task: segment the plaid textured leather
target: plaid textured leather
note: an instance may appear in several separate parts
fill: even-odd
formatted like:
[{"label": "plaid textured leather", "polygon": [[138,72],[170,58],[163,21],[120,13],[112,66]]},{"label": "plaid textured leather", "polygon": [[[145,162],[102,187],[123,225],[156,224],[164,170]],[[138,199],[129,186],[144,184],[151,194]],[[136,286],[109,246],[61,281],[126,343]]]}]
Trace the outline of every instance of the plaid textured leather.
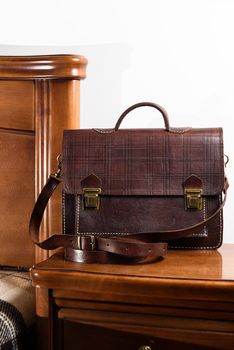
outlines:
[{"label": "plaid textured leather", "polygon": [[[166,231],[183,229],[206,219],[214,213],[221,204],[224,179],[223,133],[221,128],[171,128],[168,123],[167,129],[110,129],[64,130],[62,163],[63,201],[63,226],[65,234],[89,235],[127,235],[136,232]],[[213,220],[199,228],[188,237],[180,239],[171,239],[170,247],[177,248],[200,249],[207,249],[218,248],[222,243],[223,226],[222,211],[220,211]],[[99,179],[101,189],[99,210],[85,210],[82,184],[91,174]],[[187,209],[185,204],[184,185],[187,179],[194,175],[202,185],[202,210]]]},{"label": "plaid textured leather", "polygon": [[186,131],[169,131],[153,129],[123,130],[105,132],[96,130],[70,130],[64,131],[63,152],[63,188],[66,193],[75,194],[82,194],[81,181],[89,175],[94,174],[102,180],[102,195],[136,195],[177,196],[183,195],[183,183],[191,174],[195,174],[203,181],[203,195],[216,195],[222,192],[224,180],[224,165],[223,152],[222,129],[216,129],[190,129]]}]

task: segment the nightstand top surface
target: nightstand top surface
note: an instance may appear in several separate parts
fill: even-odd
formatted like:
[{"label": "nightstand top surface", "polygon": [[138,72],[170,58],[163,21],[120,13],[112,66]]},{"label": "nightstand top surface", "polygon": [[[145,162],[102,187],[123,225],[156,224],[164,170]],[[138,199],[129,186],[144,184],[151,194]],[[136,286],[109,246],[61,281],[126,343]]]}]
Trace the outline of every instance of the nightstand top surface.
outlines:
[{"label": "nightstand top surface", "polygon": [[169,250],[165,259],[149,263],[144,263],[128,265],[100,264],[84,264],[65,261],[61,252],[53,255],[47,260],[40,263],[32,268],[41,271],[53,270],[54,271],[64,271],[72,273],[78,272],[83,273],[106,275],[113,275],[151,278],[182,279],[224,281],[229,280],[234,282],[234,244],[224,244],[219,250],[199,250],[195,251],[175,250]]},{"label": "nightstand top surface", "polygon": [[82,299],[87,297],[107,300],[109,298],[119,300],[140,302],[144,299],[148,303],[155,303],[158,298],[172,298],[178,300],[186,300],[221,301],[234,303],[234,245],[226,244],[216,251],[194,251],[170,250],[164,260],[146,264],[120,265],[96,264],[83,264],[65,261],[61,252],[52,256],[47,260],[40,263],[32,267],[31,274],[34,286],[49,289],[58,290],[62,290],[64,296],[72,291],[80,294]]}]

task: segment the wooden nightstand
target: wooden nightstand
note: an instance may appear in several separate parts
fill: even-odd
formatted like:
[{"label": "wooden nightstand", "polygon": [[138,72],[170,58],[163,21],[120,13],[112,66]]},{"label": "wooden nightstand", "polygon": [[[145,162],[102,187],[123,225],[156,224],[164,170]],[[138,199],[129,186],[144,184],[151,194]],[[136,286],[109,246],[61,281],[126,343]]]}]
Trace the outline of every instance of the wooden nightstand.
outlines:
[{"label": "wooden nightstand", "polygon": [[[30,266],[34,263],[48,258],[48,252],[36,247],[36,256],[34,245],[30,239],[28,232],[28,223],[34,203],[46,181],[50,173],[56,169],[56,157],[62,150],[62,137],[64,129],[79,129],[80,80],[85,78],[87,61],[83,56],[75,55],[41,55],[37,56],[0,56],[0,158],[1,162],[0,181],[0,191],[1,195],[0,208],[1,215],[0,228],[0,266]],[[41,239],[45,239],[50,236],[52,232],[59,230],[62,222],[61,213],[61,194],[59,190],[51,200],[43,221]]]},{"label": "wooden nightstand", "polygon": [[164,349],[234,349],[234,245],[224,245],[217,251],[169,251],[166,259],[149,264],[127,265],[81,264],[64,261],[62,253],[57,253],[45,261],[34,266],[31,271],[34,287],[48,289],[49,299],[49,349],[79,349],[83,350],[98,349],[106,350],[123,349],[159,350]]}]

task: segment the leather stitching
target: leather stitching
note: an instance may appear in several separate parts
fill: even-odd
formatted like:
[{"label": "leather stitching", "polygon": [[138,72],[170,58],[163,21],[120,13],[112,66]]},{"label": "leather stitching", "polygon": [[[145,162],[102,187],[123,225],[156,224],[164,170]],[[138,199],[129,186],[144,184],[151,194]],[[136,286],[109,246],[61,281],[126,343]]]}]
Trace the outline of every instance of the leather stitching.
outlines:
[{"label": "leather stitching", "polygon": [[81,233],[79,233],[80,217],[80,196],[76,196],[76,210],[75,208],[76,212],[76,233],[77,235]]},{"label": "leather stitching", "polygon": [[177,129],[179,130],[171,128],[170,127],[169,132],[174,133],[182,134],[187,132],[191,130],[193,128],[190,127],[189,127],[182,129]]},{"label": "leather stitching", "polygon": [[65,212],[66,214],[66,209],[65,204],[66,206],[65,202],[66,204],[65,199],[65,194],[66,193],[62,192],[62,208],[63,224],[63,234],[67,233],[66,232],[66,219]]},{"label": "leather stitching", "polygon": [[[207,227],[205,226],[204,225],[201,233],[195,233],[191,235],[194,237],[206,237],[208,232],[207,231]],[[207,216],[207,207],[206,198],[203,198],[203,220],[206,220]]]},{"label": "leather stitching", "polygon": [[[192,246],[194,247],[175,246],[171,246],[171,248],[176,249],[203,249],[201,250],[210,249],[214,249],[219,247],[222,239],[222,232],[223,224],[222,215],[222,211],[220,211],[219,216],[220,223],[219,226],[220,230],[219,231],[219,241],[216,246],[197,247]],[[219,195],[219,203],[221,206],[222,202],[222,195]]]},{"label": "leather stitching", "polygon": [[115,129],[92,129],[92,130],[102,134],[106,134],[115,132]]}]

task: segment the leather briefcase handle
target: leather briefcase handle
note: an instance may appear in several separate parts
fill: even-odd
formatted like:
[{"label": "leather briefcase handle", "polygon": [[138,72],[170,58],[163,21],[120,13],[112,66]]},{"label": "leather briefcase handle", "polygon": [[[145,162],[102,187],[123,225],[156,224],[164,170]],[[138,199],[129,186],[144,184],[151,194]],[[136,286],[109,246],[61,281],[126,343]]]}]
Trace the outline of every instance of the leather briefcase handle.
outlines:
[{"label": "leather briefcase handle", "polygon": [[131,106],[122,113],[117,122],[114,129],[115,129],[116,132],[119,128],[122,121],[128,113],[137,108],[142,107],[152,107],[160,111],[163,117],[166,131],[170,131],[170,128],[168,115],[165,109],[161,106],[155,103],[149,102],[140,102],[142,103],[138,103]]}]

